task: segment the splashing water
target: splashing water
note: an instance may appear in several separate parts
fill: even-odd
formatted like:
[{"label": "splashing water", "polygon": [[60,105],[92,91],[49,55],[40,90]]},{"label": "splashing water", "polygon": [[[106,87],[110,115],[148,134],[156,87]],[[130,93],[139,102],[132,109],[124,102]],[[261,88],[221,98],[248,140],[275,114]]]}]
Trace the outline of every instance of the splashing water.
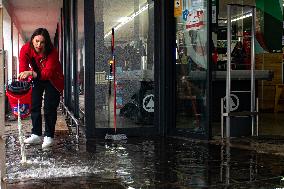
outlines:
[{"label": "splashing water", "polygon": [[26,164],[27,162],[26,153],[24,141],[24,136],[22,126],[20,112],[20,101],[18,98],[18,128],[19,138],[21,153],[21,162],[22,164]]}]

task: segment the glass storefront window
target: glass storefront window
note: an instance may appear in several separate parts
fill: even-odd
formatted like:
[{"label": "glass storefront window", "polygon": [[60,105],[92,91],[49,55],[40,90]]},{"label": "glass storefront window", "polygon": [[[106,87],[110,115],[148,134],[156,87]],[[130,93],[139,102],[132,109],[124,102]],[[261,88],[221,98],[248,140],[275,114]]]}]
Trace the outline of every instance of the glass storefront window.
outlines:
[{"label": "glass storefront window", "polygon": [[84,92],[85,86],[84,88],[85,80],[85,57],[84,30],[84,0],[79,0],[77,4],[78,5],[77,9],[78,13],[78,28],[77,55],[77,59],[78,71],[77,69],[78,74],[79,94],[79,108],[80,114],[83,118],[84,114],[85,110],[84,111],[85,105]]},{"label": "glass storefront window", "polygon": [[176,16],[176,87],[176,127],[188,129],[193,133],[205,134],[206,102],[206,96],[207,92],[206,87],[208,66],[207,49],[208,40],[207,37],[208,24],[207,17],[207,0],[181,0],[182,12]]},{"label": "glass storefront window", "polygon": [[[4,29],[3,36],[3,41],[5,45],[4,47],[5,53],[5,64],[8,66],[4,68],[8,68],[9,69],[5,70],[7,74],[6,73],[7,79],[6,84],[12,82],[12,79],[14,75],[16,77],[16,69],[14,69],[15,71],[15,73],[12,73],[13,68],[12,67],[13,64],[12,59],[13,54],[12,51],[13,48],[12,47],[13,44],[11,43],[12,39],[11,33],[12,29],[11,18],[6,9],[3,9],[3,31]],[[16,65],[17,64],[13,65],[16,66]]]},{"label": "glass storefront window", "polygon": [[95,76],[96,128],[113,128],[115,123],[118,128],[128,128],[146,126],[153,126],[154,116],[154,65],[153,61],[154,57],[154,2],[151,0],[142,0],[118,1],[114,2],[110,1],[97,0],[95,4]]}]

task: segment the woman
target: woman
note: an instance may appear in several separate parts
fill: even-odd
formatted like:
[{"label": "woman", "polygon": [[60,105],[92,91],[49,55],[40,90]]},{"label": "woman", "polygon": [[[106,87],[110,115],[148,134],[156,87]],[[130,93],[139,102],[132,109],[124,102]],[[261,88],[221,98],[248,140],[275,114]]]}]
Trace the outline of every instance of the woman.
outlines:
[{"label": "woman", "polygon": [[60,95],[62,94],[64,86],[64,79],[62,70],[57,51],[53,46],[48,31],[44,28],[37,28],[31,36],[31,40],[21,48],[19,62],[20,62],[19,69],[19,74],[18,78],[21,80],[25,80],[31,77],[33,81],[32,98],[32,107],[31,111],[32,127],[32,133],[30,137],[24,140],[25,143],[30,144],[37,144],[41,143],[42,127],[42,120],[41,113],[42,101],[44,98],[44,112],[45,126],[44,139],[42,144],[42,148],[47,148],[52,146],[54,139],[55,126],[57,118],[57,110],[60,100]]},{"label": "woman", "polygon": [[235,46],[231,54],[232,58],[232,63],[234,63],[237,70],[238,69],[245,69],[246,65],[245,67],[245,62],[246,54],[245,50],[241,41],[238,41]]}]

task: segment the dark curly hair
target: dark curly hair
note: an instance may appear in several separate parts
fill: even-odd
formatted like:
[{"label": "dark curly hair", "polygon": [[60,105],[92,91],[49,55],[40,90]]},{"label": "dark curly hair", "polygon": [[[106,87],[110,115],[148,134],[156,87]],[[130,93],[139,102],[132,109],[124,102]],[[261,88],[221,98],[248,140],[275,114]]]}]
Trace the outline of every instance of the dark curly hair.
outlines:
[{"label": "dark curly hair", "polygon": [[33,33],[31,37],[30,43],[31,47],[35,48],[34,47],[32,42],[34,38],[34,37],[38,35],[42,35],[44,37],[45,41],[45,45],[44,54],[47,55],[51,52],[53,48],[53,44],[52,44],[50,36],[48,31],[46,30],[48,29],[43,28],[39,28],[37,29],[33,32]]}]

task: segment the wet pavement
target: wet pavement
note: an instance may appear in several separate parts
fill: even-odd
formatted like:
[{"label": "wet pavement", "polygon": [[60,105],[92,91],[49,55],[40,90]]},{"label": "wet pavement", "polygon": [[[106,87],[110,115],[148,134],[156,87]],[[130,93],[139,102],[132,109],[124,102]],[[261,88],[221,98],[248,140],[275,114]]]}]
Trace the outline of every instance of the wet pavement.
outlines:
[{"label": "wet pavement", "polygon": [[[268,151],[271,147],[264,145],[282,145],[281,140],[272,141],[270,137],[232,139],[231,144],[227,145],[219,139],[215,139],[209,142],[179,138],[131,138],[121,141],[109,141],[99,138],[90,148],[86,146],[86,141],[81,136],[78,142],[74,135],[67,130],[56,132],[56,142],[53,148],[43,151],[40,145],[26,146],[27,164],[21,164],[20,147],[17,130],[8,124],[9,130],[0,144],[1,156],[1,170],[7,170],[1,188],[16,189],[93,189],[97,188],[104,189],[118,189],[122,188],[129,189],[150,189],[154,188],[161,189],[222,188],[234,188],[267,189],[284,188],[284,159],[281,153],[281,149],[275,150],[272,154]],[[30,129],[27,122],[23,121],[27,136]]]}]

